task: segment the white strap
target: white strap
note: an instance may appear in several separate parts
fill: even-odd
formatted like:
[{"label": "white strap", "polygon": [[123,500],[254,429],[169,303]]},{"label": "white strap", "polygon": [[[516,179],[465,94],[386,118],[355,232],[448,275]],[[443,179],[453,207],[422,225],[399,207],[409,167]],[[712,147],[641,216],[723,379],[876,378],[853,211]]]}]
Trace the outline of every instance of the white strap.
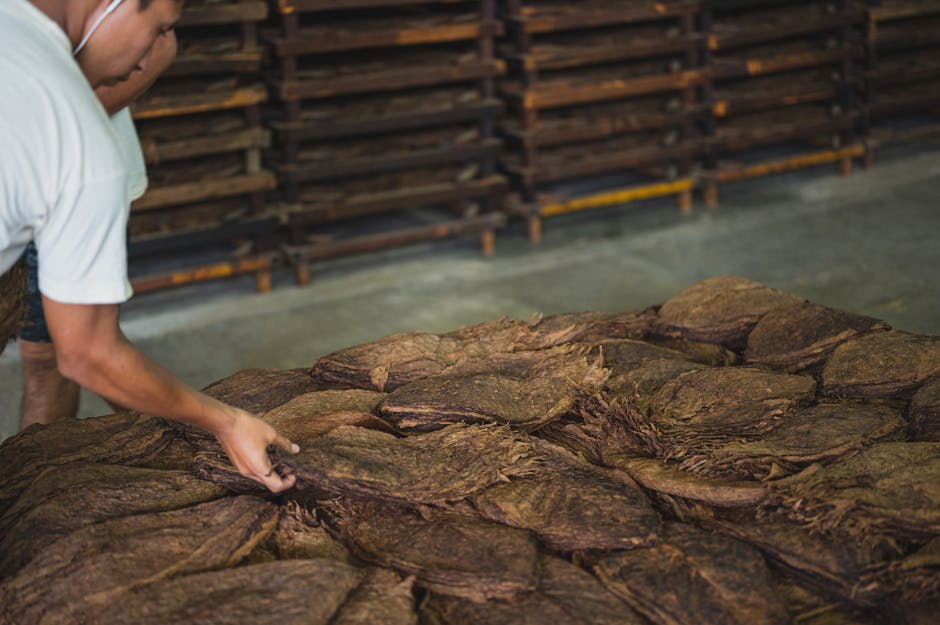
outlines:
[{"label": "white strap", "polygon": [[97,29],[106,17],[112,13],[121,3],[124,0],[112,0],[105,10],[95,21],[87,33],[82,39],[73,51],[73,57],[77,56],[86,44],[92,35]]}]

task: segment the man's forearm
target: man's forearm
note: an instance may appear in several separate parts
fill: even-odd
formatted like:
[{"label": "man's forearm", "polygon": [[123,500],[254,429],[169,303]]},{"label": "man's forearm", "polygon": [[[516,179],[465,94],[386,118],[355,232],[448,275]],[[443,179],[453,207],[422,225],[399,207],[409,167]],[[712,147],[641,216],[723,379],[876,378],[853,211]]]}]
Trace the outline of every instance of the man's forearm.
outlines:
[{"label": "man's forearm", "polygon": [[134,347],[129,341],[122,337],[106,349],[90,350],[85,357],[77,362],[66,363],[63,373],[84,387],[112,402],[131,409],[195,425],[213,433],[231,425],[233,417],[229,407],[216,400],[185,385],[164,368]]}]

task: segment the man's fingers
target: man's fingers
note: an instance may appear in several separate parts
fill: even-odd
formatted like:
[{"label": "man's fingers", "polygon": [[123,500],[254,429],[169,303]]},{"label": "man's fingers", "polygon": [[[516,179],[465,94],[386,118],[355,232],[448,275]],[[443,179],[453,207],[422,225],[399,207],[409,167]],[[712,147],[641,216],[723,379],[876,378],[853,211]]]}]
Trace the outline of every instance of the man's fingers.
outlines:
[{"label": "man's fingers", "polygon": [[300,449],[298,445],[294,444],[286,438],[280,435],[277,435],[274,441],[276,445],[289,452],[294,454],[298,453]]},{"label": "man's fingers", "polygon": [[284,479],[272,470],[270,474],[256,479],[273,493],[280,493],[294,487],[296,481],[296,477],[292,475],[285,478]]}]

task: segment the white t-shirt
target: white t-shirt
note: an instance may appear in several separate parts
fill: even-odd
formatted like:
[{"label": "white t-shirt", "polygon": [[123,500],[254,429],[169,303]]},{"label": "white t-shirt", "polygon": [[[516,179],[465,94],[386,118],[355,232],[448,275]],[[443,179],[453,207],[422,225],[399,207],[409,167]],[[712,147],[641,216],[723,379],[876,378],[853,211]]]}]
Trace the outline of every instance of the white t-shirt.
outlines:
[{"label": "white t-shirt", "polygon": [[119,144],[124,153],[125,165],[128,171],[128,180],[127,180],[129,199],[133,201],[139,198],[147,191],[148,183],[145,161],[140,143],[129,108],[124,108],[112,116],[111,120],[116,132]]},{"label": "white t-shirt", "polygon": [[0,40],[4,49],[0,57],[0,273],[7,271],[21,255],[29,241],[35,241],[39,256],[39,289],[44,295],[62,303],[91,304],[119,303],[127,300],[132,292],[127,276],[126,230],[129,213],[128,170],[116,130],[72,56],[69,40],[59,27],[27,0],[3,0],[0,4]]}]

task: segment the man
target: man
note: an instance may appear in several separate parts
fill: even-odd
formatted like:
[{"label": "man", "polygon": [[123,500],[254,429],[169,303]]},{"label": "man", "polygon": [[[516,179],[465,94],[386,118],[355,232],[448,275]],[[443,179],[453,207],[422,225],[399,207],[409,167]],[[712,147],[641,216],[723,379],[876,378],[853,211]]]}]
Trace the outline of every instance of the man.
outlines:
[{"label": "man", "polygon": [[213,433],[240,472],[277,492],[293,487],[294,477],[283,478],[272,471],[265,452],[271,442],[296,453],[297,448],[256,417],[191,389],[133,347],[122,334],[118,324],[118,305],[132,295],[126,273],[126,229],[129,201],[127,160],[113,125],[93,89],[118,86],[146,68],[154,42],[170,33],[181,11],[181,0],[6,0],[0,4],[0,37],[6,49],[0,60],[0,83],[5,91],[0,101],[0,273],[8,271],[33,240],[37,249],[38,289],[58,371],[65,377],[121,406],[199,426]]}]

